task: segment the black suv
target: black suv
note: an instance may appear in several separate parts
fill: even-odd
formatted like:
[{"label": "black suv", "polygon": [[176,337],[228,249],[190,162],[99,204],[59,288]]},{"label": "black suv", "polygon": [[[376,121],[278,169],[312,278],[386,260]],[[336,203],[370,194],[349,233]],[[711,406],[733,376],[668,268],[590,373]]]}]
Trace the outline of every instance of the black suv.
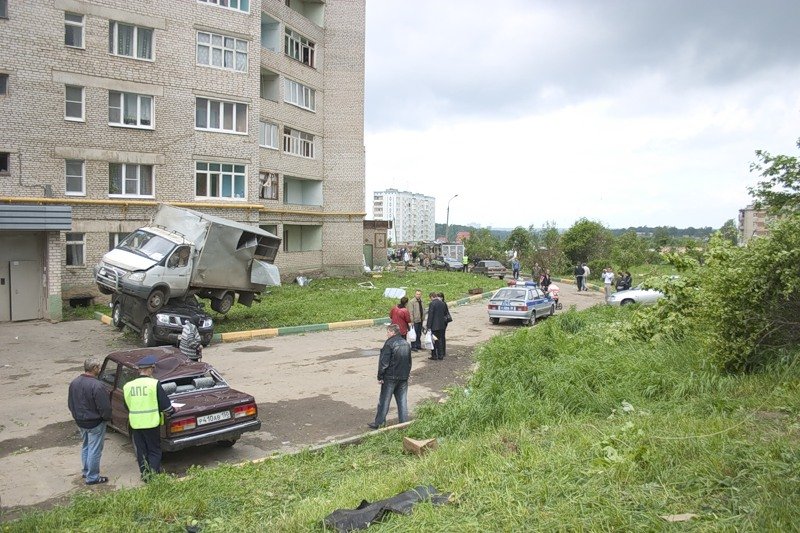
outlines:
[{"label": "black suv", "polygon": [[131,295],[117,293],[112,296],[111,306],[112,310],[111,321],[113,326],[121,330],[127,325],[140,334],[141,341],[145,346],[150,347],[160,344],[167,344],[178,345],[181,332],[186,321],[192,321],[198,328],[203,346],[210,344],[213,336],[213,319],[207,315],[195,296],[189,296],[184,299],[172,299],[155,313],[148,312],[145,300]]}]

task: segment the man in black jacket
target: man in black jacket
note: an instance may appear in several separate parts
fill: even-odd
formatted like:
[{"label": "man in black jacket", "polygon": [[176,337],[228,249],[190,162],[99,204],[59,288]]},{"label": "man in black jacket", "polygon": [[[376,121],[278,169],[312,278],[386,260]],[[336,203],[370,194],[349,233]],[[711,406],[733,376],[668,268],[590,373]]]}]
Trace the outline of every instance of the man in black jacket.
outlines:
[{"label": "man in black jacket", "polygon": [[441,360],[444,358],[446,345],[445,336],[447,323],[446,319],[447,311],[447,306],[441,297],[435,292],[431,292],[429,296],[430,300],[427,316],[426,329],[430,331],[435,338],[433,344],[430,360]]},{"label": "man in black jacket", "polygon": [[98,359],[91,357],[84,361],[84,372],[70,383],[68,395],[68,407],[80,431],[82,442],[81,454],[82,464],[82,475],[87,485],[107,483],[109,478],[99,475],[101,458],[106,430],[106,422],[111,420],[112,413],[110,399],[110,393],[106,388],[97,378],[101,369],[101,365]]},{"label": "man in black jacket", "polygon": [[377,378],[381,388],[375,421],[367,425],[371,428],[376,429],[385,424],[392,396],[394,396],[397,405],[400,424],[408,420],[407,396],[408,382],[412,364],[411,357],[411,348],[409,344],[400,334],[399,326],[390,323],[387,327],[387,338],[380,352]]}]

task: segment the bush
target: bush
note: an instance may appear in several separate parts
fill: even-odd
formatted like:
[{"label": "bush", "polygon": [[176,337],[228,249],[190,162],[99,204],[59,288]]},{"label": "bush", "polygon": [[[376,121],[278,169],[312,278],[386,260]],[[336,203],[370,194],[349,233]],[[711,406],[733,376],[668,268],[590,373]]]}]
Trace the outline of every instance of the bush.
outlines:
[{"label": "bush", "polygon": [[800,341],[800,229],[800,215],[795,214],[772,224],[769,236],[752,239],[745,248],[737,248],[717,235],[711,240],[703,274],[703,305],[700,310],[713,362],[728,371],[751,370],[760,367],[794,346]]}]

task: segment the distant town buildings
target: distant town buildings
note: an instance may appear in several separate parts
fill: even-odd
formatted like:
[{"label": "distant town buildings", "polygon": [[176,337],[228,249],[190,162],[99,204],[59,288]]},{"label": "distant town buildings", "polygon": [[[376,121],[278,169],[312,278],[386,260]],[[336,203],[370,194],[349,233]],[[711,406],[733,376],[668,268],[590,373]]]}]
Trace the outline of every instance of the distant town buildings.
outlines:
[{"label": "distant town buildings", "polygon": [[389,234],[392,244],[425,241],[433,241],[435,237],[435,197],[394,189],[387,189],[383,191],[375,191],[373,199],[373,215],[376,220],[387,220],[393,222],[393,227],[389,229]]},{"label": "distant town buildings", "polygon": [[750,239],[754,237],[766,235],[768,232],[767,224],[768,218],[766,211],[757,209],[756,210],[752,204],[739,210],[738,223],[739,243],[744,246]]}]

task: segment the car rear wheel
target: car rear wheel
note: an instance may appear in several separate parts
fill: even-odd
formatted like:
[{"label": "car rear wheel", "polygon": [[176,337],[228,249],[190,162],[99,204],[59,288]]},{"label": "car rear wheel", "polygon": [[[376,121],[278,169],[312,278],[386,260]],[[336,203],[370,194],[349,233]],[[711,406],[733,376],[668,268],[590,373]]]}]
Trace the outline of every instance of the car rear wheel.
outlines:
[{"label": "car rear wheel", "polygon": [[532,326],[535,324],[536,318],[536,313],[534,312],[533,311],[529,319],[523,321],[523,324],[527,326]]},{"label": "car rear wheel", "polygon": [[549,316],[553,316],[555,312],[555,309],[556,307],[554,303],[553,305],[551,305],[549,313]]},{"label": "car rear wheel", "polygon": [[238,439],[231,439],[233,440],[228,440],[218,441],[216,444],[221,447],[229,448],[234,446]]},{"label": "car rear wheel", "polygon": [[142,325],[141,332],[141,339],[144,346],[148,347],[152,347],[156,345],[156,341],[153,333],[152,324],[149,319],[145,319]]},{"label": "car rear wheel", "polygon": [[124,324],[121,318],[121,303],[115,303],[112,310],[112,314],[111,318],[112,324],[116,329],[121,330],[124,328]]},{"label": "car rear wheel", "polygon": [[500,319],[496,317],[490,317],[490,319],[491,323],[495,325],[499,324]]},{"label": "car rear wheel", "polygon": [[629,305],[635,303],[634,300],[630,299],[625,299],[621,301],[620,305],[624,306],[625,305]]}]

